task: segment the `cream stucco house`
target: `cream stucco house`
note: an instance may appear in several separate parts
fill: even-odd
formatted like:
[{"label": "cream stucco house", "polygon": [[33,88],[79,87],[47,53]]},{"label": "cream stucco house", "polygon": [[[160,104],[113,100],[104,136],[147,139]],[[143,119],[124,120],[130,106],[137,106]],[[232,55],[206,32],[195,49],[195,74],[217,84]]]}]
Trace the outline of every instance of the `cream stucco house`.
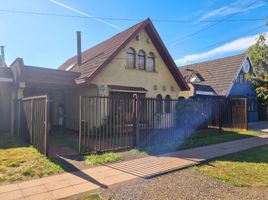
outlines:
[{"label": "cream stucco house", "polygon": [[57,125],[59,120],[58,108],[63,105],[65,110],[66,128],[78,130],[79,124],[79,95],[100,96],[98,95],[107,96],[132,97],[134,94],[140,97],[148,97],[162,99],[168,98],[177,99],[182,91],[188,90],[188,86],[176,66],[150,19],[139,23],[103,42],[81,53],[81,43],[80,34],[78,31],[78,45],[77,54],[61,65],[57,70],[30,66],[25,65],[20,58],[16,59],[11,66],[14,75],[14,79],[17,89],[13,91],[12,99],[19,99],[23,97],[47,94],[51,97],[50,119],[52,125]]}]

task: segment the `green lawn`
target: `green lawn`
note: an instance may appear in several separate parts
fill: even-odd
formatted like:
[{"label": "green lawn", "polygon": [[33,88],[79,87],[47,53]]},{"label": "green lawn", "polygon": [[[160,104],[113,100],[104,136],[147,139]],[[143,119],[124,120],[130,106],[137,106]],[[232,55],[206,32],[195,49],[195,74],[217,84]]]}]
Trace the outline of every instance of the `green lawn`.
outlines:
[{"label": "green lawn", "polygon": [[113,153],[105,153],[103,154],[93,154],[84,156],[85,161],[89,164],[94,166],[99,165],[106,164],[114,162],[123,160],[123,156],[121,154]]},{"label": "green lawn", "polygon": [[211,129],[213,128],[209,129],[200,130],[191,138],[187,140],[181,145],[180,145],[178,149],[185,149],[197,147],[207,145],[230,141],[238,139],[246,138],[256,136],[262,134],[261,132],[246,130],[238,130],[228,129],[224,129],[222,133],[220,134],[217,129]]},{"label": "green lawn", "polygon": [[1,135],[0,148],[0,183],[9,183],[20,180],[24,180],[36,177],[41,177],[62,172],[64,171],[60,166],[55,164],[48,159],[43,155],[38,152],[37,150],[30,146],[28,146],[17,137],[13,137],[6,135]]},{"label": "green lawn", "polygon": [[134,155],[139,155],[139,154],[144,156],[148,156],[149,155],[148,152],[144,151],[146,150],[135,149],[131,149],[130,152],[131,153]]},{"label": "green lawn", "polygon": [[218,179],[236,186],[264,186],[268,187],[268,145],[261,147],[257,148],[234,154],[222,157],[206,164],[199,166],[193,168],[211,177]]}]

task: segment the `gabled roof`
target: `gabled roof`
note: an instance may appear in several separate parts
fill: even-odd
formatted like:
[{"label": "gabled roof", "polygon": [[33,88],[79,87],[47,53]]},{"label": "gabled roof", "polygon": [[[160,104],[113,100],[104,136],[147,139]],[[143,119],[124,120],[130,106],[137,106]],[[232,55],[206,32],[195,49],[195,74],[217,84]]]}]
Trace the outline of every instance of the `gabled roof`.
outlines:
[{"label": "gabled roof", "polygon": [[233,82],[233,81],[241,68],[241,66],[246,58],[247,58],[247,53],[237,55],[223,58],[208,61],[189,65],[180,67],[178,68],[180,69],[185,79],[189,79],[187,77],[193,73],[188,70],[198,72],[201,76],[205,80],[197,84],[202,85],[210,86],[217,94],[218,95],[222,96],[226,96]]},{"label": "gabled roof", "polygon": [[179,86],[183,90],[188,90],[189,88],[187,84],[183,78],[180,72],[176,69],[177,67],[156,30],[153,25],[150,19],[148,19],[135,25],[124,31],[101,43],[83,52],[82,53],[82,64],[79,66],[77,66],[77,56],[74,56],[66,61],[66,62],[58,68],[61,70],[65,70],[69,69],[71,71],[80,72],[81,74],[77,80],[76,78],[76,83],[81,83],[90,82],[93,78],[97,76],[98,74],[131,40],[143,29],[147,32],[163,60],[168,67],[175,80]]}]

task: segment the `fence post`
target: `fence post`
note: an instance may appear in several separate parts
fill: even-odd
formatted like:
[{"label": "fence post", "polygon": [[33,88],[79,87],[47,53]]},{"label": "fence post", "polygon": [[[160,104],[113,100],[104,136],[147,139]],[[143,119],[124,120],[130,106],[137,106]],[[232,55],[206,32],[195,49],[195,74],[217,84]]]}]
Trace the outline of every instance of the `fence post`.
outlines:
[{"label": "fence post", "polygon": [[138,100],[137,95],[133,95],[134,106],[133,107],[134,111],[133,116],[134,120],[133,121],[133,133],[134,131],[133,138],[133,142],[134,146],[138,146],[139,142],[139,126],[138,122],[139,124],[138,115]]},{"label": "fence post", "polygon": [[31,120],[30,135],[30,144],[34,143],[33,142],[33,120],[34,106],[34,101],[35,100],[31,99]]},{"label": "fence post", "polygon": [[21,114],[21,101],[19,98],[17,104],[18,105],[17,110],[17,136],[20,136],[20,122],[21,118],[20,120]]},{"label": "fence post", "polygon": [[223,116],[222,118],[223,114],[222,111],[223,111],[222,107],[224,103],[224,101],[220,100],[218,103],[218,109],[219,117],[218,115],[219,123],[219,134],[222,134],[222,124]]},{"label": "fence post", "polygon": [[44,134],[45,132],[44,139],[44,153],[47,157],[48,153],[48,139],[49,123],[49,98],[50,97],[46,96],[45,101],[45,123],[44,121],[45,125],[45,129]]},{"label": "fence post", "polygon": [[79,99],[79,153],[83,153],[81,151],[81,143],[82,129],[82,97],[80,94]]},{"label": "fence post", "polygon": [[184,105],[182,109],[185,109],[183,113],[184,113],[184,118],[183,116],[184,121],[183,125],[184,123],[184,139],[186,139],[187,135],[187,124],[188,126],[187,121],[188,121],[187,116],[188,111],[187,108],[188,110],[187,101],[186,100],[182,100]]},{"label": "fence post", "polygon": [[245,120],[244,128],[247,130],[248,130],[248,100],[246,97],[245,102],[245,106],[244,110]]}]

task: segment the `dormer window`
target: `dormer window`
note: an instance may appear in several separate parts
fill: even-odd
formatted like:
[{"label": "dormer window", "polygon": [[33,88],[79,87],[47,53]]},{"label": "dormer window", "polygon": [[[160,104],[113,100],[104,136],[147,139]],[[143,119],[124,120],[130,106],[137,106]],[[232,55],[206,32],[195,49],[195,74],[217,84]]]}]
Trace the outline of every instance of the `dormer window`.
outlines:
[{"label": "dormer window", "polygon": [[148,71],[155,71],[155,57],[153,53],[151,51],[148,55],[147,72]]},{"label": "dormer window", "polygon": [[145,52],[143,50],[139,50],[138,57],[138,65],[139,69],[145,70],[146,61],[145,57],[146,58]]},{"label": "dormer window", "polygon": [[133,48],[129,48],[127,52],[127,56],[126,61],[127,68],[133,69],[137,66],[135,66],[136,64],[135,59],[136,61],[136,54],[134,49]]}]

